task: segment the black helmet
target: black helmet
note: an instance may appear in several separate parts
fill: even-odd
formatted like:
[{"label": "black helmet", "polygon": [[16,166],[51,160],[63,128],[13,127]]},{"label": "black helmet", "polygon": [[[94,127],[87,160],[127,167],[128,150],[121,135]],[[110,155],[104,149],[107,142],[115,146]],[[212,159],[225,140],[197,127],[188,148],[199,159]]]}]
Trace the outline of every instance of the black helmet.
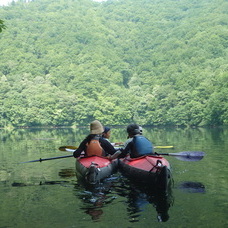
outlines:
[{"label": "black helmet", "polygon": [[129,124],[127,127],[127,131],[129,135],[133,135],[140,134],[140,132],[139,125],[135,124]]}]

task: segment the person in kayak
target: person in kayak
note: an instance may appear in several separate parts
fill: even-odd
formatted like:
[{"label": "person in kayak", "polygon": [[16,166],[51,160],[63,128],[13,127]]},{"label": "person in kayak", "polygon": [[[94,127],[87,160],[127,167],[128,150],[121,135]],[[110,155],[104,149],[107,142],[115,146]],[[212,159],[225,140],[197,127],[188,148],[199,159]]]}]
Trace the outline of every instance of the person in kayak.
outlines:
[{"label": "person in kayak", "polygon": [[147,138],[142,135],[142,127],[136,124],[129,124],[127,127],[128,139],[125,143],[124,148],[120,149],[121,153],[122,152],[120,156],[118,157],[124,157],[128,154],[129,154],[131,158],[136,158],[145,155],[151,155],[154,153],[153,149],[153,145]]},{"label": "person in kayak", "polygon": [[[126,145],[133,140],[133,138],[129,136],[129,135],[128,133],[127,140],[123,143],[124,147],[128,146]],[[140,136],[141,135],[143,134],[143,130],[141,126],[137,125],[136,123],[137,126],[134,126],[133,125],[133,129],[134,127],[138,128],[136,127],[138,126]]]},{"label": "person in kayak", "polygon": [[109,141],[111,134],[111,128],[107,127],[104,127],[104,132],[102,133],[102,137],[107,140],[113,145],[116,151],[120,149],[118,146],[123,145],[123,142],[118,142],[114,143],[110,142],[110,140]]},{"label": "person in kayak", "polygon": [[78,148],[73,152],[73,156],[76,158],[80,156],[83,151],[85,152],[85,156],[90,156],[95,155],[102,156],[106,156],[115,154],[116,150],[115,149],[111,144],[111,143],[102,137],[102,133],[104,132],[104,129],[102,125],[98,120],[94,120],[90,125],[90,133],[81,143]]},{"label": "person in kayak", "polygon": [[104,130],[102,134],[102,137],[110,142],[109,137],[110,139],[111,133],[111,128],[107,127],[104,127]]}]

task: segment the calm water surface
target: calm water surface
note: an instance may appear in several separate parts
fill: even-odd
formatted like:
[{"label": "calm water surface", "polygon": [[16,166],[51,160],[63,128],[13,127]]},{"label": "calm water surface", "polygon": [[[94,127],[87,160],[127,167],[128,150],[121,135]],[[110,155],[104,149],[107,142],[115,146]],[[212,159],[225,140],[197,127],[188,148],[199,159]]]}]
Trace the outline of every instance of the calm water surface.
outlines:
[{"label": "calm water surface", "polygon": [[[213,227],[217,228],[228,227],[227,215],[228,211],[228,186],[227,182],[228,172],[227,164],[228,140],[228,129],[224,128],[202,129],[174,129],[144,128],[144,134],[156,145],[174,145],[175,149],[156,149],[157,152],[173,153],[183,151],[204,151],[206,155],[203,160],[196,162],[187,162],[178,160],[173,157],[167,157],[172,167],[174,183],[169,194],[163,195],[145,190],[144,186],[135,186],[118,172],[99,185],[92,188],[78,182],[75,173],[75,158],[68,158],[41,162],[19,164],[21,162],[44,158],[68,155],[69,153],[57,150],[59,146],[68,145],[79,145],[80,141],[88,134],[88,128],[78,129],[21,129],[10,131],[0,130],[1,139],[0,144],[0,228],[16,227],[20,228],[29,227],[39,228],[54,227],[58,228],[89,227],[121,227],[125,228],[144,227]],[[125,129],[116,127],[112,132],[112,142],[123,142],[126,138]]]}]

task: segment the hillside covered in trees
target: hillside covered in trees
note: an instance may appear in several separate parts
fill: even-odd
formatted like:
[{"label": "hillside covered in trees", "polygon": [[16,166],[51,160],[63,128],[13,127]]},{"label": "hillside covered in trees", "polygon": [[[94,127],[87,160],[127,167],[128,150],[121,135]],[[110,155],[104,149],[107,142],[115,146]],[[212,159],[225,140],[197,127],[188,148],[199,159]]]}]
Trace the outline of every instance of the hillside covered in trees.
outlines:
[{"label": "hillside covered in trees", "polygon": [[143,125],[173,125],[183,126],[228,125],[228,1],[222,0],[108,0],[101,3],[90,0],[36,0],[30,1],[20,0],[8,6],[0,6],[0,17],[6,27],[0,34],[0,127],[39,126],[68,126],[88,124],[92,119],[99,119],[102,123],[112,125],[125,125],[132,122],[136,122]]}]

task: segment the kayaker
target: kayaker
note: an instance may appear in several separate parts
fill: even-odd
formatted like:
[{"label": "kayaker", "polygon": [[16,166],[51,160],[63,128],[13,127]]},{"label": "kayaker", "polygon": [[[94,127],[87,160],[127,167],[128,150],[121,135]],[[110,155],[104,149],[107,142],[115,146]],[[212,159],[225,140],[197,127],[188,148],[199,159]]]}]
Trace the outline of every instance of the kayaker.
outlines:
[{"label": "kayaker", "polygon": [[102,133],[104,132],[104,129],[102,125],[98,120],[94,120],[90,125],[90,133],[81,143],[78,148],[74,151],[73,156],[76,158],[80,156],[83,151],[85,152],[85,156],[90,156],[94,155],[103,156],[113,155],[116,151],[114,147],[112,146],[110,142],[102,137]]},{"label": "kayaker", "polygon": [[125,143],[124,148],[120,149],[121,153],[122,152],[120,156],[118,157],[125,157],[128,153],[132,159],[133,158],[139,157],[145,155],[149,155],[154,153],[153,150],[153,145],[147,138],[142,135],[142,127],[136,124],[129,124],[127,127],[128,139]]},{"label": "kayaker", "polygon": [[[128,133],[127,139],[124,144],[124,147],[126,147],[128,143],[132,141],[134,139],[131,137],[130,136]],[[141,136],[143,134],[143,130],[141,126],[138,125],[139,133]],[[129,124],[129,126],[130,126],[130,125]],[[134,129],[134,126],[133,127]],[[137,126],[136,127],[137,129]]]},{"label": "kayaker", "polygon": [[109,141],[111,134],[111,128],[107,127],[104,127],[104,132],[102,133],[102,137],[107,140],[113,145],[116,151],[120,149],[119,148],[118,146],[123,145],[123,142],[119,142],[115,143],[110,142],[110,140]]},{"label": "kayaker", "polygon": [[110,142],[109,140],[111,133],[111,128],[107,127],[104,127],[104,130],[102,134],[102,137]]}]

